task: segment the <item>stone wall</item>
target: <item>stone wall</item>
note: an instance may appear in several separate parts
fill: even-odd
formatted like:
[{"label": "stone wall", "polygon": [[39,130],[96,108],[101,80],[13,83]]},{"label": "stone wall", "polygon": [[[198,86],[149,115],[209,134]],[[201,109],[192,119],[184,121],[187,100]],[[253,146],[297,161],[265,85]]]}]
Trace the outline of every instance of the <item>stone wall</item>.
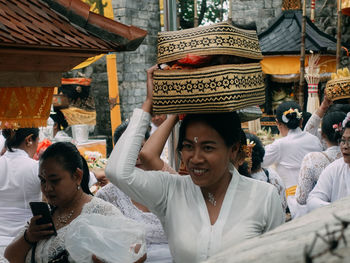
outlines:
[{"label": "stone wall", "polygon": [[[134,108],[139,107],[142,103],[146,95],[146,69],[156,63],[157,32],[160,30],[159,13],[159,0],[142,1],[130,0],[113,0],[114,15],[116,20],[128,25],[133,25],[148,31],[148,35],[136,51],[130,52],[121,52],[117,53],[117,62],[120,102],[121,104],[121,112],[122,120],[129,118]],[[78,72],[82,73],[87,77],[92,77],[91,91],[95,102],[97,117],[97,123],[94,132],[95,136],[105,137],[107,140],[107,152],[109,153],[112,149],[112,138],[110,114],[108,99],[108,80],[106,64],[106,59],[103,58],[83,69],[69,72],[67,76],[73,77],[78,76]]]},{"label": "stone wall", "polygon": [[239,24],[244,24],[252,22],[256,22],[258,32],[260,32],[267,28],[276,17],[282,12],[281,8],[282,4],[282,0],[262,0],[258,1],[252,0],[233,0],[232,9],[232,20]]},{"label": "stone wall", "polygon": [[[232,16],[235,23],[242,24],[249,23],[255,21],[257,26],[258,33],[264,31],[282,12],[282,0],[263,0],[259,1],[249,0],[233,0],[233,12]],[[324,1],[316,1],[315,22],[316,26],[322,31],[336,38],[337,10],[336,1],[322,0]],[[350,16],[343,16],[342,37],[342,42],[346,47],[350,48]],[[350,58],[345,56],[347,52],[343,51],[342,56],[342,62],[343,66],[350,66]],[[307,14],[310,18],[310,6],[311,1],[307,1]]]},{"label": "stone wall", "polygon": [[[134,108],[139,107],[142,103],[146,94],[146,69],[156,63],[157,33],[160,29],[159,16],[159,0],[140,1],[136,0],[113,0],[113,4],[115,19],[125,24],[137,26],[148,31],[148,35],[137,50],[133,52],[123,52],[117,53],[117,59],[118,75],[122,120],[129,118]],[[108,151],[112,149],[111,138],[111,129],[108,99],[108,84],[105,59],[102,59],[90,66],[82,70],[85,75],[93,78],[92,89],[97,111],[97,124],[94,134],[108,137]],[[255,21],[257,25],[258,32],[265,30],[281,12],[282,0],[233,0],[233,21],[243,24]],[[335,37],[336,37],[336,7],[334,1],[322,0],[324,1],[316,1],[316,25],[323,31]],[[350,47],[350,17],[343,16],[342,39],[345,46]],[[343,55],[342,59],[343,65],[350,66],[350,58]]]},{"label": "stone wall", "polygon": [[157,33],[160,29],[159,12],[159,0],[146,1],[128,0],[114,0],[113,5],[115,18],[122,23],[136,26],[148,31],[148,34],[143,42],[137,50],[133,52],[117,53],[118,80],[119,82],[119,89],[121,101],[121,112],[123,121],[124,119],[129,118],[134,108],[139,107],[142,103],[146,95],[146,69],[155,64],[156,62]]}]

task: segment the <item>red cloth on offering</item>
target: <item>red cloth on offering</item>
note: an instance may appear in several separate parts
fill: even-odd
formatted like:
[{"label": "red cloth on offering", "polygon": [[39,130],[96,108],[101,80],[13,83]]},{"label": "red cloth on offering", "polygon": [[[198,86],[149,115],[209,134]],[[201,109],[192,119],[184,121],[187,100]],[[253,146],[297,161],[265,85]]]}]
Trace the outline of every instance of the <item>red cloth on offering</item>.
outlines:
[{"label": "red cloth on offering", "polygon": [[39,160],[39,159],[41,155],[52,143],[50,140],[46,139],[45,139],[39,143],[38,146],[37,150],[33,157],[33,159],[38,160]]},{"label": "red cloth on offering", "polygon": [[177,61],[179,64],[192,65],[196,66],[201,65],[210,61],[212,57],[213,56],[203,56],[191,54],[187,54],[185,58],[180,59]]}]

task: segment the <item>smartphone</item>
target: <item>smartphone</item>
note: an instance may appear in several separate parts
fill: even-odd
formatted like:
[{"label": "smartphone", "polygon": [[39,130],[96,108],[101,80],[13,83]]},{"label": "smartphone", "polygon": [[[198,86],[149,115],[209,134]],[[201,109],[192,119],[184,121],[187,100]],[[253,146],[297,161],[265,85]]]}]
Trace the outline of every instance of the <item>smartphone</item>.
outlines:
[{"label": "smartphone", "polygon": [[42,215],[42,217],[36,220],[36,224],[40,225],[44,224],[48,224],[51,223],[52,225],[52,229],[54,232],[55,237],[57,234],[56,229],[53,222],[49,206],[47,203],[43,202],[30,202],[29,204],[32,212],[33,214],[33,216]]}]

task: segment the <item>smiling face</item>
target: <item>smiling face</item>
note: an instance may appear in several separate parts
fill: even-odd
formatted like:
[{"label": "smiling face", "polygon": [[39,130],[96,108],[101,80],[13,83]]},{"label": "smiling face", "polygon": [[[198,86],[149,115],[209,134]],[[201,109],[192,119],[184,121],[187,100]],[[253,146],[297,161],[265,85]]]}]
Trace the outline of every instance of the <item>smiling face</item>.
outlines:
[{"label": "smiling face", "polygon": [[342,136],[340,143],[341,152],[342,152],[344,158],[344,162],[350,165],[350,144],[349,146],[350,140],[350,128],[346,128]]},{"label": "smiling face", "polygon": [[76,186],[80,185],[82,178],[82,172],[78,167],[76,172],[72,176],[72,173],[64,169],[63,165],[58,161],[54,158],[48,158],[41,162],[39,170],[39,176],[41,183],[41,189],[43,193],[47,199],[49,204],[59,207],[60,206],[64,206],[73,200],[78,191]]},{"label": "smiling face", "polygon": [[212,128],[204,122],[192,122],[194,123],[189,123],[186,129],[185,137],[182,146],[182,158],[192,179],[195,184],[201,187],[214,187],[224,180],[231,176],[229,170],[229,166],[230,160],[234,160],[237,152],[232,145],[232,147],[226,146],[225,142],[216,130]]},{"label": "smiling face", "polygon": [[154,125],[158,127],[166,120],[167,116],[166,114],[162,114],[160,115],[156,115],[152,116],[152,122]]}]

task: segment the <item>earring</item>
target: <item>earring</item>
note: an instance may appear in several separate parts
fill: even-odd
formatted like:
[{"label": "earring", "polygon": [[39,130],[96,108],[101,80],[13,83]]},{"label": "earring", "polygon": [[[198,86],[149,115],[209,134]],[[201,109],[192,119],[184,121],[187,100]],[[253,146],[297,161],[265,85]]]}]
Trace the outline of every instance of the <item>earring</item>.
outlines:
[{"label": "earring", "polygon": [[77,190],[80,190],[81,186],[79,184],[77,187]]},{"label": "earring", "polygon": [[27,146],[31,146],[32,144],[31,140],[30,142],[27,143]]}]

